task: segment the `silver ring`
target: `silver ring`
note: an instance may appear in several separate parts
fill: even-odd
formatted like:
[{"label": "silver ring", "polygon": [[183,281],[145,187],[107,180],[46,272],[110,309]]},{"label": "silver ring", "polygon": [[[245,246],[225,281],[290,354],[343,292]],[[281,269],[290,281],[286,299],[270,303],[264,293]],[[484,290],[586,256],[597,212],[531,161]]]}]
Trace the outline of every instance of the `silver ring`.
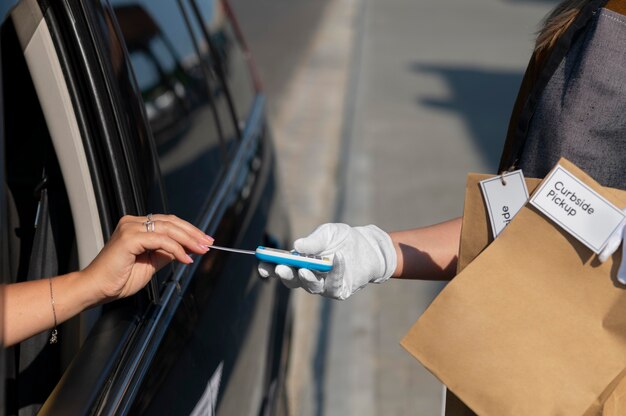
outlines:
[{"label": "silver ring", "polygon": [[147,214],[147,221],[151,222],[152,220],[153,222],[153,215],[154,214],[151,213]]},{"label": "silver ring", "polygon": [[155,230],[155,225],[154,221],[150,220],[143,222],[146,228],[146,232],[154,232]]}]

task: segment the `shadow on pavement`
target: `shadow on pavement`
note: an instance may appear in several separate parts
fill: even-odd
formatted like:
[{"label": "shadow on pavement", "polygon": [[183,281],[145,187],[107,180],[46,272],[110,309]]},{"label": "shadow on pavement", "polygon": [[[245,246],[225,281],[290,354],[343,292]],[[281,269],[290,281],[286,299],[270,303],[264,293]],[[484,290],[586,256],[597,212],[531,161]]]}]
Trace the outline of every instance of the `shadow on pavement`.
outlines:
[{"label": "shadow on pavement", "polygon": [[411,70],[420,74],[431,74],[441,77],[448,85],[451,95],[447,98],[434,97],[430,98],[417,97],[416,101],[418,105],[457,113],[464,121],[468,128],[477,150],[482,156],[487,168],[494,173],[497,168],[501,151],[505,140],[508,122],[513,105],[523,75],[520,71],[490,70],[452,66],[412,63]]}]

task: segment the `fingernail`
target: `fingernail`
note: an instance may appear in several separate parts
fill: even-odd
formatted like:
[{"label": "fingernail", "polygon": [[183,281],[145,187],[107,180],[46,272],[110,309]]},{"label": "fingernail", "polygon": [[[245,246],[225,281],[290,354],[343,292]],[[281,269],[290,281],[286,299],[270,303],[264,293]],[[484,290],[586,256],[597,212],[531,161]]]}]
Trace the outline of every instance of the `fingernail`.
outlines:
[{"label": "fingernail", "polygon": [[209,246],[208,246],[204,244],[198,244],[198,246],[202,251],[207,252],[209,250]]},{"label": "fingernail", "polygon": [[190,255],[187,254],[186,256],[189,262],[189,263],[193,263],[194,262]]},{"label": "fingernail", "polygon": [[212,245],[212,241],[207,239],[206,237],[202,237],[197,240],[197,241],[199,245],[204,246],[208,246]]},{"label": "fingernail", "polygon": [[211,244],[213,244],[214,240],[214,238],[208,235],[205,235],[204,238],[204,240]]}]

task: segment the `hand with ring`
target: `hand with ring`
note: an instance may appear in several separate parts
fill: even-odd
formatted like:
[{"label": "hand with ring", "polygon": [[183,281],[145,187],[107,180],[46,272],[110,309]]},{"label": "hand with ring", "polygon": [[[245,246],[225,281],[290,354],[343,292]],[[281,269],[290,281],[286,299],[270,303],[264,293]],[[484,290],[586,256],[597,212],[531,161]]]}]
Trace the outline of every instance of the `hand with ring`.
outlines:
[{"label": "hand with ring", "polygon": [[124,216],[119,222],[110,239],[90,265],[80,272],[84,279],[90,279],[93,285],[95,298],[93,303],[100,303],[133,295],[147,284],[155,272],[174,259],[185,264],[194,262],[188,253],[205,254],[213,243],[213,238],[207,235],[191,224],[173,215],[150,214],[146,217]]}]

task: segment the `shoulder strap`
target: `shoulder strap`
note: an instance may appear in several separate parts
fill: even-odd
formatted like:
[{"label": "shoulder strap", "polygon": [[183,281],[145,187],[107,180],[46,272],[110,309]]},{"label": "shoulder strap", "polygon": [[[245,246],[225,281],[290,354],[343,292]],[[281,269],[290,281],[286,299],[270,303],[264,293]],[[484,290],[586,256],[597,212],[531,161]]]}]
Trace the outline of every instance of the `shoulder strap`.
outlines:
[{"label": "shoulder strap", "polygon": [[[499,166],[499,172],[514,170],[518,163],[524,148],[530,123],[544,88],[569,50],[575,39],[588,28],[587,24],[597,10],[606,4],[608,0],[592,0],[583,8],[567,30],[561,35],[552,48],[532,55],[521,85],[510,120],[505,143]],[[619,3],[622,8],[626,9],[624,0],[612,0],[608,3]]]}]

